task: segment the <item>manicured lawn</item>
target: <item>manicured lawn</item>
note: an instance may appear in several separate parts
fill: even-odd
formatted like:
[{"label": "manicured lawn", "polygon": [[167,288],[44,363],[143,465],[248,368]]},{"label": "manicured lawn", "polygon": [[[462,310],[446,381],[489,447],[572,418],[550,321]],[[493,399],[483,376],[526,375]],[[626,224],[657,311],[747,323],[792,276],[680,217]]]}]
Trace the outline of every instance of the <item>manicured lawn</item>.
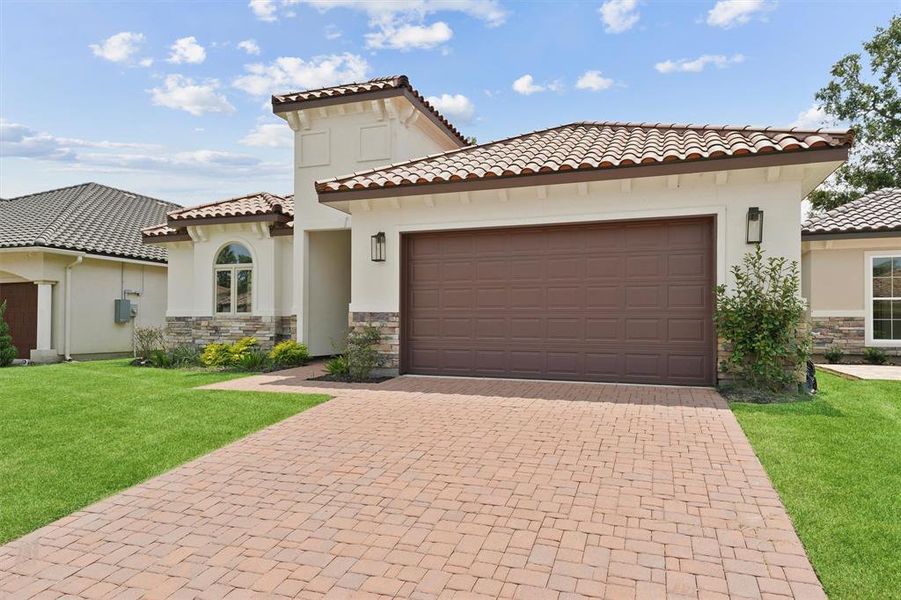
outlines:
[{"label": "manicured lawn", "polygon": [[765,405],[733,404],[732,408],[781,496],[830,598],[901,598],[901,431],[901,382],[851,381],[827,374],[819,374],[820,392],[815,400],[788,404]]},{"label": "manicured lawn", "polygon": [[89,504],[326,400],[325,396],[227,391],[203,391],[190,388],[240,376],[231,374],[129,367],[125,359],[0,370],[0,543],[13,539]]}]

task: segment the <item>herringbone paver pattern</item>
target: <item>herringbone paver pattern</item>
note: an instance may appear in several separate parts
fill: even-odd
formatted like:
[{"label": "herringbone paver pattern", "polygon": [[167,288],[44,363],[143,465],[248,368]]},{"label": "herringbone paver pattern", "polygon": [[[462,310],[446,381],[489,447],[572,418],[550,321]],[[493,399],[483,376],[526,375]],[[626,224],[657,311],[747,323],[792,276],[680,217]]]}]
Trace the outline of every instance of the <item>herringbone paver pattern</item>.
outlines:
[{"label": "herringbone paver pattern", "polygon": [[[726,403],[712,390],[578,384],[426,379],[404,377],[376,386],[333,390],[333,400],[58,521],[0,548],[0,597],[240,598],[253,597],[349,598],[740,598],[824,598],[823,592],[780,501]],[[253,377],[232,386],[255,386]]]}]

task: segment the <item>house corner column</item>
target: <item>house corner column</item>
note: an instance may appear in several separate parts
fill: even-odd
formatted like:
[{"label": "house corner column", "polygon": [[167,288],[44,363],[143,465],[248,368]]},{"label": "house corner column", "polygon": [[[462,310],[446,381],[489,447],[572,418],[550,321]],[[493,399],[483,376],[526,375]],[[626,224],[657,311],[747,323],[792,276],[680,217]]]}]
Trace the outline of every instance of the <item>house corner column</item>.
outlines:
[{"label": "house corner column", "polygon": [[51,281],[34,281],[37,289],[36,348],[31,350],[30,357],[33,362],[52,362],[58,360],[58,353],[52,346],[53,296],[53,285],[57,282]]}]

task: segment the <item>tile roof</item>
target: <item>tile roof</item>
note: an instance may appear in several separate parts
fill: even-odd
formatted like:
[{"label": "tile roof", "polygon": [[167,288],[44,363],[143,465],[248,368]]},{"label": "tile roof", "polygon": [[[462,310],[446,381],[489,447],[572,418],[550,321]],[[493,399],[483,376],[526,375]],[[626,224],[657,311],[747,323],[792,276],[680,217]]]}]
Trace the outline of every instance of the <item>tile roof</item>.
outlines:
[{"label": "tile roof", "polygon": [[165,262],[167,256],[164,248],[143,246],[141,239],[141,229],[164,219],[167,212],[181,207],[177,204],[95,183],[86,183],[79,185],[42,192],[0,201],[0,247],[16,247],[39,246],[79,251],[96,254]]},{"label": "tile roof", "polygon": [[884,188],[869,193],[857,199],[831,210],[810,216],[802,225],[802,235],[891,231],[901,232],[901,188]]},{"label": "tile roof", "polygon": [[171,211],[158,221],[165,219],[165,223],[146,228],[141,231],[147,241],[161,241],[168,236],[179,236],[185,234],[185,227],[198,220],[238,217],[254,217],[260,215],[283,215],[290,218],[288,226],[293,226],[294,206],[293,195],[281,196],[265,192],[257,192],[251,194]]},{"label": "tile roof", "polygon": [[735,126],[608,122],[577,122],[483,144],[471,146],[336,178],[319,181],[315,185],[323,201],[328,201],[328,193],[377,188],[423,185],[581,170],[585,171],[621,167],[681,162],[826,148],[850,147],[853,135],[849,130],[802,130]]},{"label": "tile roof", "polygon": [[350,83],[334,86],[272,96],[272,104],[274,112],[282,112],[288,110],[287,105],[302,105],[296,108],[303,108],[302,104],[330,99],[369,94],[391,90],[406,91],[431,114],[435,117],[439,124],[454,136],[461,145],[466,145],[467,141],[460,131],[415,89],[411,85],[407,76],[402,75],[375,78],[367,81]]}]

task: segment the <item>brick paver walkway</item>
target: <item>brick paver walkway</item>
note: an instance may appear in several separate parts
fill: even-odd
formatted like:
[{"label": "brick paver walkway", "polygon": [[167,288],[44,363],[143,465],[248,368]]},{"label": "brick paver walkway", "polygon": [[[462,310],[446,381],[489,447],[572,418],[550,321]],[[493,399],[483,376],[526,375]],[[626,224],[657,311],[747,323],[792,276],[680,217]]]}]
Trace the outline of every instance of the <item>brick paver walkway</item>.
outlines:
[{"label": "brick paver walkway", "polygon": [[[334,390],[335,399],[51,524],[0,548],[0,597],[243,598],[247,597],[360,598],[581,598],[823,598],[823,592],[780,501],[726,403],[713,390],[601,385],[431,379],[404,377],[379,385]],[[251,378],[231,386],[257,386],[261,379]]]}]

